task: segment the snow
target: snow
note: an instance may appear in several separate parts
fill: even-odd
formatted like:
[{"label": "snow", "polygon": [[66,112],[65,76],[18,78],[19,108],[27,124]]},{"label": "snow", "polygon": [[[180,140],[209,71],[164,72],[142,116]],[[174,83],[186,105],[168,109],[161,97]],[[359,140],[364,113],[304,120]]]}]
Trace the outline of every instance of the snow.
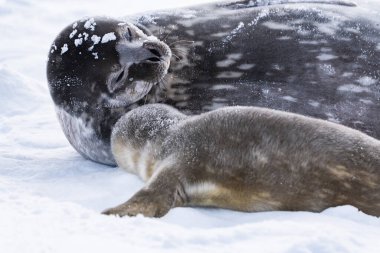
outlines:
[{"label": "snow", "polygon": [[372,78],[373,77],[368,76],[364,76],[360,78],[356,81],[359,83],[364,86],[369,86],[374,84],[378,81],[377,80]]},{"label": "snow", "polygon": [[95,59],[98,59],[98,53],[96,52],[91,54],[93,55]]},{"label": "snow", "polygon": [[[82,158],[68,143],[59,126],[46,83],[45,66],[49,50],[60,50],[63,54],[69,49],[67,45],[62,48],[51,47],[51,43],[60,30],[78,19],[99,15],[118,17],[137,12],[168,7],[178,7],[190,3],[183,1],[170,0],[154,1],[142,0],[137,3],[133,1],[115,0],[94,2],[89,0],[76,1],[40,0],[7,1],[0,0],[0,28],[2,35],[0,42],[0,235],[0,252],[14,253],[25,252],[214,252],[287,252],[292,253],[321,252],[378,252],[380,247],[380,219],[362,213],[350,206],[331,208],[322,213],[286,212],[244,213],[226,210],[199,208],[174,208],[163,219],[152,219],[141,217],[119,218],[100,215],[102,210],[124,202],[144,185],[138,178],[119,169],[97,164]],[[363,78],[359,83],[370,86],[371,80]],[[220,89],[228,89],[228,85],[220,85]],[[99,43],[100,38],[92,39],[95,44]],[[90,22],[89,28],[97,26]],[[192,4],[206,1],[196,0]]]}]

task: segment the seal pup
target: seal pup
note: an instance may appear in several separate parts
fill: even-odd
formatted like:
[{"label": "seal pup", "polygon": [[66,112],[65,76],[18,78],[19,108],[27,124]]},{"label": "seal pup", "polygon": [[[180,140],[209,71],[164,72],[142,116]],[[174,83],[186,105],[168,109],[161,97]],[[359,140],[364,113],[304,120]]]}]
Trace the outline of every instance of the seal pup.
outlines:
[{"label": "seal pup", "polygon": [[161,104],[151,104],[134,109],[121,118],[116,124],[111,137],[112,151],[118,165],[127,171],[136,174],[148,184],[125,203],[105,211],[104,214],[113,214],[121,216],[142,214],[148,217],[162,217],[173,207],[186,206],[208,206],[248,212],[284,210],[320,212],[329,207],[350,204],[371,215],[380,216],[380,141],[361,132],[335,123],[280,111],[254,107],[228,107],[196,116],[186,116],[179,111],[169,106]]},{"label": "seal pup", "polygon": [[[380,139],[380,60],[380,15],[373,11],[373,7],[360,3],[357,7],[349,1],[314,0],[276,0],[250,1],[246,0],[215,3],[181,9],[157,11],[127,17],[121,20],[90,18],[75,22],[66,28],[53,43],[48,63],[48,81],[61,123],[68,139],[85,157],[107,164],[115,164],[110,147],[111,130],[117,119],[130,110],[145,103],[163,103],[171,105],[187,114],[197,114],[227,106],[239,105],[264,107],[297,113],[335,122],[360,130],[373,137]],[[128,54],[117,47],[120,43],[135,46],[138,38],[149,39],[152,34],[169,47],[172,53],[167,73],[150,71],[154,64],[135,65],[137,72],[149,76],[158,82],[145,85],[140,82],[136,93],[128,92],[122,93],[115,84],[123,68],[113,66],[125,66],[123,62],[128,61]],[[114,33],[117,39],[102,44],[103,34]],[[97,40],[93,35],[102,38],[92,51],[88,51]],[[124,25],[121,31],[119,23]]]}]

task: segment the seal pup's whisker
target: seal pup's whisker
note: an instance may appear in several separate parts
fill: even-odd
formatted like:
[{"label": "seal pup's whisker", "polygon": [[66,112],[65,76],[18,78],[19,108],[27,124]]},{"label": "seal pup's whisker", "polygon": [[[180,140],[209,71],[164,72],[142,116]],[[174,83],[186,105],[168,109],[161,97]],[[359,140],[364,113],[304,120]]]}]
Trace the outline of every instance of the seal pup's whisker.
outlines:
[{"label": "seal pup's whisker", "polygon": [[[339,122],[348,125],[380,139],[380,125],[377,120],[380,108],[378,103],[380,79],[376,74],[378,70],[378,62],[380,47],[380,28],[376,25],[378,20],[371,12],[370,5],[354,8],[338,7],[331,11],[321,4],[304,5],[293,8],[280,4],[274,7],[263,6],[258,9],[248,7],[257,2],[286,2],[282,1],[253,1],[245,0],[227,7],[211,3],[206,8],[214,11],[206,11],[198,7],[189,12],[189,8],[172,12],[157,12],[130,18],[134,24],[115,19],[89,18],[69,24],[56,38],[50,47],[47,68],[47,76],[51,96],[60,113],[59,120],[70,143],[86,158],[102,163],[116,165],[109,145],[111,132],[116,120],[129,111],[134,103],[142,104],[145,91],[150,92],[147,103],[154,102],[155,95],[160,102],[172,104],[189,114],[197,114],[228,105],[245,105],[275,108]],[[154,57],[149,50],[139,51],[142,40],[155,44],[149,48],[160,49],[166,56],[140,65],[141,57],[147,58]],[[155,87],[155,91],[142,87],[152,81],[157,82],[169,72],[168,78],[159,83],[169,87],[167,92]],[[112,91],[122,67],[126,73],[115,86],[125,88]],[[86,122],[87,131],[78,128],[78,122]],[[136,94],[130,94],[132,85],[138,85]],[[281,99],[292,95],[297,102]],[[96,110],[105,107],[119,108],[117,110]],[[175,83],[184,85],[177,91]],[[358,52],[357,45],[367,50]],[[99,52],[99,59],[94,58],[94,52]],[[322,2],[339,3],[334,0],[327,0]],[[335,57],[319,57],[328,54]],[[185,41],[195,41],[192,45]],[[84,134],[92,131],[92,136]],[[77,112],[83,112],[80,118]],[[354,10],[356,15],[349,15]],[[175,54],[172,59],[170,51]]]},{"label": "seal pup's whisker", "polygon": [[167,29],[166,25],[165,28],[164,26],[162,30],[160,27],[159,32],[159,39],[164,42],[165,42],[165,39],[166,37],[162,37],[165,33],[167,37],[168,35],[169,33],[166,34]]},{"label": "seal pup's whisker", "polygon": [[[166,39],[169,37],[170,33],[169,31],[165,36],[161,41],[162,41],[166,43]],[[166,31],[165,30],[165,32],[166,32]]]},{"label": "seal pup's whisker", "polygon": [[[150,91],[154,84],[163,78],[168,71],[170,64],[171,50],[168,45],[157,39],[154,35],[150,34],[148,28],[139,24],[135,25],[115,19],[98,17],[85,19],[75,22],[75,32],[72,24],[66,27],[56,38],[49,53],[47,68],[47,76],[52,97],[57,107],[58,117],[64,131],[72,146],[85,157],[94,161],[110,165],[116,165],[110,149],[109,140],[113,125],[118,118],[130,110],[130,105],[144,102],[144,98]],[[96,51],[105,56],[102,60],[93,57]],[[86,122],[86,132],[80,126],[80,122]],[[81,116],[77,116],[77,111],[84,112]],[[82,101],[84,102],[72,103],[66,101]],[[87,95],[81,91],[92,91]],[[108,108],[118,108],[112,111]],[[91,69],[86,67],[91,65]]]},{"label": "seal pup's whisker", "polygon": [[162,85],[159,85],[159,88],[163,90],[164,91],[168,90],[169,80],[168,81],[169,77],[167,75],[159,82],[161,83],[158,83]]},{"label": "seal pup's whisker", "polygon": [[195,42],[196,41],[183,40],[179,40],[174,42],[173,42],[169,44],[168,44],[170,48],[172,45],[178,44],[182,44],[180,43],[187,44],[194,44]]},{"label": "seal pup's whisker", "polygon": [[172,50],[172,55],[174,54],[179,54],[175,56],[179,57],[178,56],[180,55],[182,59],[183,58],[187,55],[187,52],[183,49],[175,48],[170,49]]},{"label": "seal pup's whisker", "polygon": [[181,60],[181,58],[175,54],[174,54],[172,50],[172,56],[173,56],[179,60]]}]

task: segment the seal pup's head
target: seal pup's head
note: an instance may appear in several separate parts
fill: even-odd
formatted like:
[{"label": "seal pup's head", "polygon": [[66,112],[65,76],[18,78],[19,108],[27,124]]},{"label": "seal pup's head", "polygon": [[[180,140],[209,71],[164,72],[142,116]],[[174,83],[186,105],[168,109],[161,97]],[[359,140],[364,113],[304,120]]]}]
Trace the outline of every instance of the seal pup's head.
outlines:
[{"label": "seal pup's head", "polygon": [[123,107],[138,101],[148,93],[153,85],[159,82],[167,73],[172,55],[169,47],[155,37],[145,33],[138,27],[130,23],[108,18],[87,18],[78,21],[65,28],[57,37],[52,44],[47,65],[47,76],[51,93],[54,101],[58,105],[69,106],[70,108],[79,103],[94,105],[101,107]]},{"label": "seal pup's head", "polygon": [[163,143],[171,130],[176,128],[181,121],[188,117],[176,109],[167,105],[161,104],[148,104],[143,106],[135,108],[127,113],[118,120],[113,129],[111,137],[111,149],[117,164],[127,171],[138,175],[145,180],[149,179],[153,172],[153,168],[157,161],[156,158]]}]

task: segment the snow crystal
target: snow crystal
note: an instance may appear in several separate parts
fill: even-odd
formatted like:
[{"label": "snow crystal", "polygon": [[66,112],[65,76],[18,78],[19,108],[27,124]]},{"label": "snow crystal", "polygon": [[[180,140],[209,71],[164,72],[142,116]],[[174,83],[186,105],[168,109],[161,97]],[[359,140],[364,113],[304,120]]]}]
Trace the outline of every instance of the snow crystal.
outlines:
[{"label": "snow crystal", "polygon": [[95,59],[98,59],[98,53],[96,52],[91,54],[93,55]]},{"label": "snow crystal", "polygon": [[68,51],[68,46],[69,45],[65,44],[61,47],[61,55],[62,55]]},{"label": "snow crystal", "polygon": [[257,25],[258,22],[263,18],[269,15],[269,10],[267,9],[263,9],[265,10],[260,11],[256,17],[256,18],[252,20],[252,21],[248,23],[248,26],[253,26]]},{"label": "snow crystal", "polygon": [[320,103],[316,101],[312,100],[311,100],[307,103],[313,107],[315,107],[315,108],[320,106]]},{"label": "snow crystal", "polygon": [[101,43],[106,43],[113,40],[116,40],[116,36],[115,36],[114,32],[112,32],[105,34],[102,38]]},{"label": "snow crystal", "polygon": [[230,54],[226,56],[228,57],[224,60],[216,62],[217,67],[228,67],[234,64],[235,62],[236,64],[236,61],[241,59],[242,55],[243,54],[237,53],[235,54]]},{"label": "snow crystal", "polygon": [[239,22],[238,26],[232,30],[228,36],[222,41],[226,42],[231,41],[235,36],[236,38],[236,36],[245,26],[246,25],[242,22]]},{"label": "snow crystal", "polygon": [[232,34],[236,34],[237,33],[243,28],[245,27],[243,26],[245,26],[243,22],[239,22],[238,26],[232,31]]},{"label": "snow crystal", "polygon": [[243,70],[248,70],[253,68],[257,65],[255,64],[240,64],[242,65],[238,66],[238,69]]},{"label": "snow crystal", "polygon": [[323,64],[321,65],[320,66],[321,70],[327,74],[327,75],[331,75],[331,76],[336,74],[336,71],[334,67],[330,64]]},{"label": "snow crystal", "polygon": [[91,38],[92,42],[93,40],[93,45],[87,49],[89,50],[87,51],[91,51],[93,50],[95,45],[97,45],[100,41],[101,39],[102,38],[96,35],[92,35]]},{"label": "snow crystal", "polygon": [[245,73],[234,71],[224,71],[226,72],[222,72],[217,75],[216,78],[222,78],[220,79],[229,78],[239,78]]},{"label": "snow crystal", "polygon": [[56,52],[54,51],[57,50],[57,47],[54,43],[52,46],[52,48],[50,52],[52,53]]},{"label": "snow crystal", "polygon": [[327,54],[323,53],[324,54],[317,55],[319,56],[315,57],[321,61],[327,61],[332,60],[338,58],[337,56],[331,54]]},{"label": "snow crystal", "polygon": [[285,96],[281,97],[282,99],[290,102],[297,102],[298,100],[298,99],[291,96]]},{"label": "snow crystal", "polygon": [[342,75],[342,77],[352,77],[353,75],[353,73],[351,72],[344,72]]},{"label": "snow crystal", "polygon": [[320,42],[313,40],[301,40],[300,39],[299,44],[308,45],[316,45],[320,44]]},{"label": "snow crystal", "polygon": [[77,26],[78,24],[79,23],[75,22],[72,27],[74,30]]},{"label": "snow crystal", "polygon": [[236,63],[236,61],[235,60],[227,59],[225,60],[224,60],[216,62],[217,67],[228,67]]},{"label": "snow crystal", "polygon": [[219,85],[214,85],[209,89],[212,90],[237,90],[237,88],[236,87],[232,85],[218,84]]}]

